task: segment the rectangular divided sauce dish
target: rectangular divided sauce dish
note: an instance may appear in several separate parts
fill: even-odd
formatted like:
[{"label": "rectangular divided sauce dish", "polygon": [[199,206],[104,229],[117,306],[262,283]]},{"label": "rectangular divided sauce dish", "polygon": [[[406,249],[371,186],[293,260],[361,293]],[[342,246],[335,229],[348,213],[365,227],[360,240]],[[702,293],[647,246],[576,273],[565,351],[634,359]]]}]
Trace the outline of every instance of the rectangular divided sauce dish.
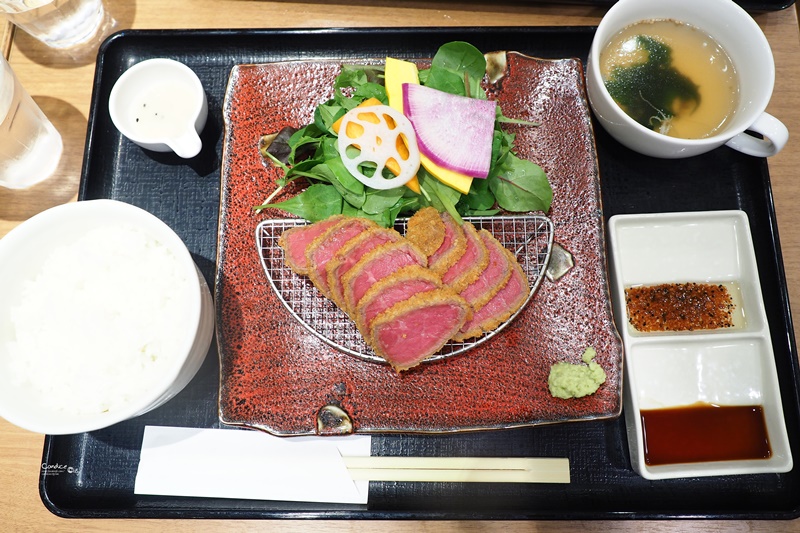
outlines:
[{"label": "rectangular divided sauce dish", "polygon": [[760,285],[748,219],[742,210],[613,216],[609,220],[612,301],[625,349],[624,410],[631,462],[635,472],[647,479],[786,472],[793,466],[781,401],[773,350]]}]

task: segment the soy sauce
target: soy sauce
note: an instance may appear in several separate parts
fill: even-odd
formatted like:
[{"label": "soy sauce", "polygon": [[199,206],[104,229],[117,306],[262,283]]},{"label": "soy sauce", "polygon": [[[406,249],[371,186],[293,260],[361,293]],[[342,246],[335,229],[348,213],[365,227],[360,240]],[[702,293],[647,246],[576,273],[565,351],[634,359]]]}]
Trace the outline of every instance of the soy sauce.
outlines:
[{"label": "soy sauce", "polygon": [[644,436],[646,464],[651,465],[757,459],[768,459],[772,455],[762,406],[721,406],[705,403],[699,403],[684,407],[648,410],[641,410],[641,417]]}]

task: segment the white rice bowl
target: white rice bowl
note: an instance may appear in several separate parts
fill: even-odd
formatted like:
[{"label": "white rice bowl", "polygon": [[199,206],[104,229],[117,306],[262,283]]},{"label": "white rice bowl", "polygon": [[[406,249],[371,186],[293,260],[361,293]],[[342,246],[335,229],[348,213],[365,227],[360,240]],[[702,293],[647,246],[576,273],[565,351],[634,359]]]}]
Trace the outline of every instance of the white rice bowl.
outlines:
[{"label": "white rice bowl", "polygon": [[0,415],[13,424],[38,433],[67,434],[96,430],[136,416],[158,407],[182,390],[200,368],[210,345],[214,327],[213,306],[209,289],[180,237],[155,216],[135,206],[114,200],[94,200],[61,205],[40,213],[16,227],[0,241]]}]

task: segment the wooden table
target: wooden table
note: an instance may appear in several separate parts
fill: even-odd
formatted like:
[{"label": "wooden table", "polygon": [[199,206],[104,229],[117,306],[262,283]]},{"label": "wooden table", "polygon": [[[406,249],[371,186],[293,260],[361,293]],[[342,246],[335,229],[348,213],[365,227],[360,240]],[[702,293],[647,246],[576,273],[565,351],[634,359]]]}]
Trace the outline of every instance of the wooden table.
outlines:
[{"label": "wooden table", "polygon": [[[590,25],[596,25],[605,10],[589,7],[527,4],[523,1],[467,2],[372,1],[332,2],[309,0],[305,2],[241,0],[107,0],[118,29],[292,27]],[[769,532],[800,531],[800,522],[749,522],[700,521],[584,523],[572,522],[430,522],[248,521],[68,520],[57,518],[46,510],[37,494],[43,437],[17,428],[0,419],[0,529],[7,531],[147,531],[166,529],[173,531],[380,531],[384,532],[421,530],[480,531],[558,531],[618,529],[628,531],[709,531],[728,530]],[[0,188],[0,237],[27,218],[51,206],[74,200],[77,196],[94,69],[94,61],[56,57],[23,32],[12,33],[5,26],[0,31],[0,51],[6,53],[17,76],[64,136],[65,154],[56,175],[42,184],[25,191],[10,191]],[[791,301],[800,302],[800,192],[798,134],[800,127],[800,41],[796,9],[792,7],[783,11],[755,15],[771,44],[777,64],[777,79],[774,95],[768,111],[782,119],[793,135],[785,149],[769,161],[783,254]]]}]

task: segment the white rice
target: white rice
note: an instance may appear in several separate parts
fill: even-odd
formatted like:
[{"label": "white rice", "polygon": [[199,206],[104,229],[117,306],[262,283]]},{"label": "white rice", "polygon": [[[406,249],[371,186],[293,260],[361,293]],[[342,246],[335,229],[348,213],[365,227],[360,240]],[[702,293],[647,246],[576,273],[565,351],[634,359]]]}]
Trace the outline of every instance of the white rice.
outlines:
[{"label": "white rice", "polygon": [[127,224],[93,229],[75,242],[55,246],[40,270],[22,284],[20,301],[9,311],[14,334],[9,345],[10,371],[16,383],[27,383],[40,393],[43,406],[75,415],[111,412],[139,399],[173,368],[185,340],[187,310],[195,280],[187,278],[174,254],[164,245],[138,228]]}]

